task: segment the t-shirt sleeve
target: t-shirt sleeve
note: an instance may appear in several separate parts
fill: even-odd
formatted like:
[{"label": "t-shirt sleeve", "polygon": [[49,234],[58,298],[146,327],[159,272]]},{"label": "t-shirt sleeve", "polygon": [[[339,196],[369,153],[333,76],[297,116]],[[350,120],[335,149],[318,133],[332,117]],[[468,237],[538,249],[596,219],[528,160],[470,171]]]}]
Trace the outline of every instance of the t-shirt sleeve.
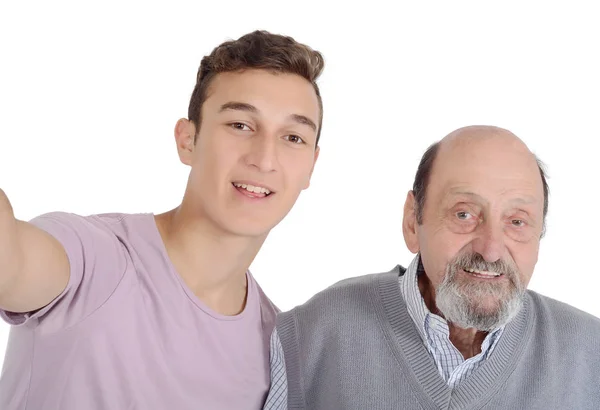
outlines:
[{"label": "t-shirt sleeve", "polygon": [[105,302],[115,289],[125,271],[126,264],[125,249],[117,236],[106,222],[96,216],[81,216],[60,211],[39,216],[29,222],[50,234],[60,242],[66,251],[70,267],[68,284],[59,296],[42,308],[32,312],[18,313],[0,310],[0,316],[8,323],[16,326],[37,321],[52,321],[52,327],[57,329],[69,326],[85,318]]}]

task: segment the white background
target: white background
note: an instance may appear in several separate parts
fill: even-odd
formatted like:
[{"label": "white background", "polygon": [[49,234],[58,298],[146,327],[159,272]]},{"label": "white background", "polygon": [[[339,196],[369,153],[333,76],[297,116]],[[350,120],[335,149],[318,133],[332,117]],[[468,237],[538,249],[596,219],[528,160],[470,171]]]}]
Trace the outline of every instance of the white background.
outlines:
[{"label": "white background", "polygon": [[[599,288],[598,143],[600,135],[600,24],[593,3],[561,2],[560,6],[519,2],[408,2],[392,7],[372,1],[357,7],[342,3],[336,8],[328,2],[223,2],[217,0],[186,2],[86,2],[3,2],[0,11],[0,184],[12,201],[17,217],[25,220],[49,211],[62,210],[85,214],[108,212],[162,212],[180,203],[189,170],[178,161],[172,131],[177,118],[185,117],[200,58],[221,42],[259,28],[287,34],[323,52],[327,64],[320,82],[325,108],[320,158],[309,190],[302,194],[294,210],[272,233],[251,269],[269,296],[283,311],[303,302],[318,291],[342,278],[390,269],[398,263],[407,265],[413,256],[406,250],[401,233],[402,206],[421,155],[428,145],[458,127],[471,124],[491,124],[508,128],[522,138],[547,165],[551,190],[547,237],[542,241],[540,258],[530,288],[600,316]],[[9,327],[0,323],[0,355],[4,350]]]}]

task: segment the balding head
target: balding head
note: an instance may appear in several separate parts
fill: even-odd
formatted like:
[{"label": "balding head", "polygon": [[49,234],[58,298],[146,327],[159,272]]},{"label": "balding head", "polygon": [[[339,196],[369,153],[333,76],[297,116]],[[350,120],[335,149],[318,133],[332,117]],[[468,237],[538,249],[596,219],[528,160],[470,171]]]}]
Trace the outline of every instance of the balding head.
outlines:
[{"label": "balding head", "polygon": [[519,142],[524,149],[528,151],[528,149],[524,143],[513,133],[506,129],[494,126],[482,125],[471,125],[454,130],[440,141],[441,145],[466,144],[489,139],[502,139],[506,142]]},{"label": "balding head", "polygon": [[[537,168],[535,179],[539,179],[544,193],[543,215],[544,219],[544,225],[542,229],[542,236],[545,231],[545,219],[548,209],[548,203],[549,189],[543,163],[533,154],[522,140],[509,130],[495,126],[483,125],[470,125],[453,131],[441,140],[431,145],[424,154],[418,167],[413,186],[413,191],[416,203],[416,215],[418,223],[423,223],[423,211],[428,187],[433,171],[440,168],[434,166],[438,159],[446,160],[451,162],[459,158],[468,161],[476,156],[485,162],[485,158],[508,161],[501,164],[501,170],[510,166],[516,161],[528,162]],[[460,167],[461,163],[454,162],[453,167]],[[499,153],[506,154],[500,157]]]}]

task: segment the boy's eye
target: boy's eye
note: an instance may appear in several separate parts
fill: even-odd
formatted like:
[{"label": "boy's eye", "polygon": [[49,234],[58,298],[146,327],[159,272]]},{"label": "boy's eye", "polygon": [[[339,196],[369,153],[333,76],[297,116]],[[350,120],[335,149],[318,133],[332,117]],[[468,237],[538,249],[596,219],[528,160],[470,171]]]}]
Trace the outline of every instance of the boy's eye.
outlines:
[{"label": "boy's eye", "polygon": [[251,129],[245,124],[237,122],[235,122],[229,125],[236,130],[246,131]]},{"label": "boy's eye", "polygon": [[296,144],[301,144],[304,142],[301,137],[300,137],[296,135],[288,135],[284,137],[284,138],[289,141]]}]

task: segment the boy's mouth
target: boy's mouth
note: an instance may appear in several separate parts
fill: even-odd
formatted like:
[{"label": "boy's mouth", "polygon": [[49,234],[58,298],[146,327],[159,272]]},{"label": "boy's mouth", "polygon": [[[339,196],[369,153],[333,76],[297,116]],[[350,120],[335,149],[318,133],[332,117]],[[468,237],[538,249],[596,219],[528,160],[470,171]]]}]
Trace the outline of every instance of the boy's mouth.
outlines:
[{"label": "boy's mouth", "polygon": [[274,193],[269,189],[265,187],[245,183],[237,182],[232,182],[232,184],[237,190],[246,195],[251,197],[260,198],[268,196]]}]

